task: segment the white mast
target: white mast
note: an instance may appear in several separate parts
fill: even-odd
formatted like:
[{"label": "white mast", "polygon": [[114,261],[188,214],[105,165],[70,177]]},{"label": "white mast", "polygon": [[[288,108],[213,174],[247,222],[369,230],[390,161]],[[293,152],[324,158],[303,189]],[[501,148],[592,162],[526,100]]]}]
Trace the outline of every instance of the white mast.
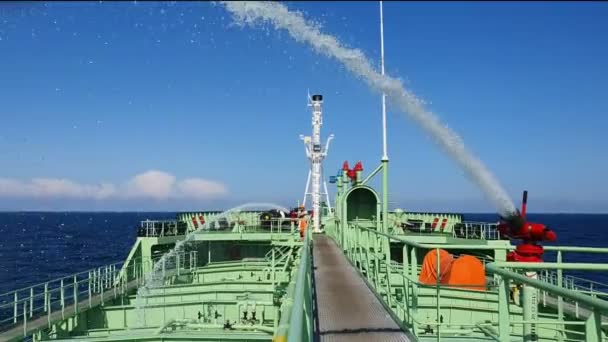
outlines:
[{"label": "white mast", "polygon": [[[327,205],[330,206],[329,197],[326,184],[323,179],[323,183],[325,191],[321,191],[321,181],[323,177],[322,166],[322,160],[326,157],[329,147],[329,143],[333,138],[333,134],[328,137],[325,148],[322,148],[321,143],[322,109],[323,100],[322,95],[313,95],[309,100],[308,106],[312,106],[312,136],[299,136],[304,142],[307,157],[311,164],[311,168],[309,172],[303,204],[305,207],[307,195],[311,195],[313,214],[313,232],[320,232],[320,205],[321,195],[325,195],[327,199]],[[312,189],[308,188],[310,184]]]},{"label": "white mast", "polygon": [[[382,160],[388,160],[387,147],[387,131],[386,108],[386,95],[383,91],[382,96],[382,114],[383,136],[383,155]],[[383,3],[384,2],[380,1],[380,32],[381,38],[380,36],[381,44],[381,74],[383,75],[385,74],[384,51],[384,40],[383,17]]]}]

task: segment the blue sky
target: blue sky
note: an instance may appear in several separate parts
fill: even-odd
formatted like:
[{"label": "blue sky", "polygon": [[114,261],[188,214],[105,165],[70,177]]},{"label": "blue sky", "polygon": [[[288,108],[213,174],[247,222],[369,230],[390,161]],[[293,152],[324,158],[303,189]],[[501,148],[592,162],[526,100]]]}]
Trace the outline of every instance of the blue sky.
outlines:
[{"label": "blue sky", "polygon": [[[380,98],[333,60],[318,55],[280,31],[236,27],[224,7],[207,3],[98,2],[0,3],[0,210],[170,210],[219,209],[257,200],[291,205],[301,198],[308,166],[299,136],[310,132],[310,114],[306,105],[306,90],[325,95],[324,133],[336,135],[324,167],[332,176],[344,161],[362,160],[366,170],[374,169],[381,155]],[[486,163],[517,203],[522,189],[530,190],[530,212],[608,212],[608,161],[606,157],[608,122],[608,2],[524,2],[385,2],[386,73],[403,79],[408,87],[429,103],[428,107],[461,136],[468,147]],[[411,210],[493,211],[485,197],[417,126],[389,105],[390,205]],[[286,2],[289,8],[299,10],[351,47],[360,48],[373,62],[379,63],[377,2]]]}]

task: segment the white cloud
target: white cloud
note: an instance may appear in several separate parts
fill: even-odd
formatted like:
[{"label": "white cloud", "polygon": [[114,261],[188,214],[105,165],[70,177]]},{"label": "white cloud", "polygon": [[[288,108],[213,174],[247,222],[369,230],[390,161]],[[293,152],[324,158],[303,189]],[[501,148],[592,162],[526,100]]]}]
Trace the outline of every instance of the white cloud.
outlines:
[{"label": "white cloud", "polygon": [[205,199],[208,198],[223,195],[227,193],[226,187],[221,183],[198,178],[189,178],[191,179],[186,179],[178,183],[177,187],[181,194],[186,197]]},{"label": "white cloud", "polygon": [[38,198],[45,197],[93,198],[98,200],[116,195],[117,190],[114,185],[105,183],[97,185],[85,185],[77,183],[67,179],[43,178],[35,178],[28,182],[23,182],[18,180],[5,178],[0,178],[0,196],[5,197],[34,197]]},{"label": "white cloud", "polygon": [[164,172],[155,170],[150,170],[136,176],[130,180],[127,186],[127,196],[144,197],[148,197],[158,199],[163,199],[171,196],[175,182],[175,178],[174,176]]},{"label": "white cloud", "polygon": [[227,193],[225,185],[219,182],[198,178],[189,178],[178,182],[175,176],[165,172],[156,170],[150,170],[137,175],[120,185],[110,183],[90,184],[82,184],[68,179],[52,178],[34,178],[28,181],[0,177],[0,197],[11,198],[66,198],[89,199],[127,198],[138,197],[156,199],[181,198],[207,199],[221,197]]}]

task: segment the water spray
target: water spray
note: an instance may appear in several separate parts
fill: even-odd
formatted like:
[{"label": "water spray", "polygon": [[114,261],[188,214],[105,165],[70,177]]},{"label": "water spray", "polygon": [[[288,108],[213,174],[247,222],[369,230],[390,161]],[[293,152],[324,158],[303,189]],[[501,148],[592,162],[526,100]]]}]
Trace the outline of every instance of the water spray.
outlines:
[{"label": "water spray", "polygon": [[346,47],[337,38],[321,32],[317,25],[305,19],[301,12],[291,11],[284,5],[278,2],[238,1],[231,2],[224,1],[220,2],[232,14],[236,24],[254,26],[258,24],[269,23],[277,30],[282,29],[287,31],[292,38],[299,42],[307,44],[318,53],[335,59],[342,63],[349,71],[360,78],[372,89],[387,96],[389,100],[412,119],[427,133],[431,136],[483,191],[492,202],[502,216],[507,216],[516,212],[514,204],[497,180],[481,161],[465,148],[464,144],[458,135],[445,125],[431,112],[425,109],[423,102],[410,91],[405,88],[400,80],[381,73],[374,69],[361,50]]},{"label": "water spray", "polygon": [[152,270],[144,276],[144,285],[139,288],[136,296],[135,303],[137,318],[137,327],[145,327],[145,313],[146,299],[152,289],[160,287],[164,285],[166,271],[179,266],[175,263],[176,255],[183,252],[186,244],[194,240],[197,234],[204,233],[209,230],[212,224],[220,220],[228,217],[232,214],[246,209],[250,210],[264,208],[276,209],[288,213],[290,210],[282,206],[270,203],[247,203],[227,210],[208,220],[197,229],[187,234],[183,240],[178,241],[173,249],[163,255],[157,262],[153,264]]}]

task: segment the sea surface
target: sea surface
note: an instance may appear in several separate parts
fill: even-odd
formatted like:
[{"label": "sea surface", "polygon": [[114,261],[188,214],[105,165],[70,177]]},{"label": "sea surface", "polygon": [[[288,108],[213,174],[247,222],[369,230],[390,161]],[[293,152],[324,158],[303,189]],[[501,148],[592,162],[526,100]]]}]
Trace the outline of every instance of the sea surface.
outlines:
[{"label": "sea surface", "polygon": [[[136,232],[140,221],[148,219],[175,219],[175,213],[167,212],[160,213],[144,212],[121,213],[101,212],[0,212],[0,294],[19,288],[25,287],[111,263],[123,261],[128,254],[136,238]],[[558,245],[608,247],[608,214],[529,214],[530,220],[547,224],[558,234]],[[597,262],[608,263],[608,254],[585,254],[565,253],[564,262]],[[465,214],[465,220],[495,222],[498,217],[494,214]],[[608,274],[593,273],[585,277],[608,283]],[[554,261],[555,256],[548,253],[544,256],[546,261]]]}]

